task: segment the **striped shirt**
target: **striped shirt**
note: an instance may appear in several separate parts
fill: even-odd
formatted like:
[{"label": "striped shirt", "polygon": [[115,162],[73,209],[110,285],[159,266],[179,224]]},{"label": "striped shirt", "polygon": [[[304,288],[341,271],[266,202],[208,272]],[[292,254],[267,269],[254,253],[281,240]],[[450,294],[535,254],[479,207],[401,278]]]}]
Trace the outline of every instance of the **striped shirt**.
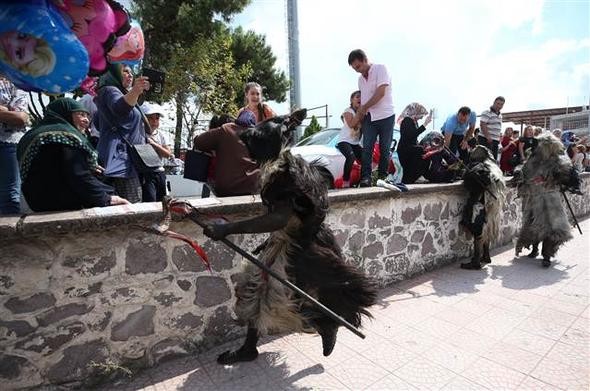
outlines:
[{"label": "striped shirt", "polygon": [[[17,89],[10,81],[0,77],[0,105],[4,106],[10,111],[27,112],[27,98],[25,92]],[[0,142],[9,143],[18,143],[26,128],[14,129],[7,124],[0,122]]]},{"label": "striped shirt", "polygon": [[[502,133],[502,117],[501,113],[496,113],[490,109],[482,112],[480,119],[480,124],[487,124],[487,128],[490,136],[492,140],[499,141],[501,137]],[[479,136],[485,137],[485,135],[482,131]]]}]

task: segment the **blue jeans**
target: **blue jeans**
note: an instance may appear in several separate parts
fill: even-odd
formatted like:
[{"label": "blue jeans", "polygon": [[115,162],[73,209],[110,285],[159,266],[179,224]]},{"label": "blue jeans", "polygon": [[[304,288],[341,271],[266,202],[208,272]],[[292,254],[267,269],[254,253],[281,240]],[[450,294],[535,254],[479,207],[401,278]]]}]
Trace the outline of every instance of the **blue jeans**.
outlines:
[{"label": "blue jeans", "polygon": [[395,120],[395,114],[389,117],[372,122],[370,114],[367,114],[364,118],[362,123],[363,149],[361,171],[361,180],[370,180],[371,176],[373,152],[374,144],[379,136],[380,158],[378,169],[379,177],[386,177],[388,169],[393,132],[393,128]]},{"label": "blue jeans", "polygon": [[0,215],[13,214],[20,214],[20,189],[21,185],[18,162],[16,154],[17,144],[0,142]]}]

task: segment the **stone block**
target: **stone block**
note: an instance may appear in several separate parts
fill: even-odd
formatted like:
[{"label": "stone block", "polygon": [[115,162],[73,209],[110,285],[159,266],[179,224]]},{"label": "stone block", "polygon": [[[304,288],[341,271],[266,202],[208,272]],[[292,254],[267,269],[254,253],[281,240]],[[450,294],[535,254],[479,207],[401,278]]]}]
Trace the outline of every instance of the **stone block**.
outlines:
[{"label": "stone block", "polygon": [[82,334],[86,331],[86,327],[80,322],[75,322],[70,324],[58,327],[55,331],[44,331],[41,333],[34,334],[16,344],[16,348],[27,351],[32,351],[43,354],[45,356],[52,354],[62,346],[71,341],[76,337]]},{"label": "stone block", "polygon": [[43,293],[37,293],[23,299],[16,297],[12,297],[4,304],[12,313],[17,314],[27,313],[50,307],[54,305],[56,301],[55,297],[50,293],[41,292]]},{"label": "stone block", "polygon": [[375,260],[368,262],[366,269],[367,269],[367,274],[372,277],[378,277],[381,273],[383,271],[384,267],[381,261],[379,260]]},{"label": "stone block", "polygon": [[340,247],[344,247],[347,241],[348,237],[348,232],[344,230],[334,230],[334,235],[336,242]]},{"label": "stone block", "polygon": [[204,307],[212,307],[223,303],[231,298],[231,292],[225,279],[220,277],[215,277],[203,276],[196,279],[196,291],[194,304]]},{"label": "stone block", "polygon": [[365,246],[362,251],[362,256],[365,258],[374,259],[378,258],[382,253],[383,255],[383,244],[380,242],[375,242]]},{"label": "stone block", "polygon": [[172,261],[176,267],[180,272],[201,272],[206,270],[205,266],[197,254],[192,249],[187,246],[178,246],[173,249],[172,256]]},{"label": "stone block", "polygon": [[365,214],[357,210],[358,211],[348,212],[344,213],[341,218],[340,223],[345,226],[354,226],[358,228],[364,228],[365,224]]},{"label": "stone block", "polygon": [[82,297],[88,297],[94,294],[101,293],[102,282],[98,282],[84,287],[70,287],[65,289],[64,295],[71,298]]},{"label": "stone block", "polygon": [[0,289],[5,290],[7,290],[13,286],[14,286],[15,283],[11,276],[7,275],[0,275]]},{"label": "stone block", "polygon": [[413,243],[421,243],[426,233],[424,230],[417,230],[413,232],[410,241]]},{"label": "stone block", "polygon": [[79,303],[72,303],[61,306],[55,307],[36,317],[39,325],[44,327],[54,323],[72,316],[85,314],[91,311],[94,307],[94,305],[91,305]]},{"label": "stone block", "polygon": [[11,321],[6,321],[0,320],[0,329],[5,327],[7,336],[13,336],[19,338],[27,335],[33,332],[36,328],[32,326],[26,321],[19,320]]},{"label": "stone block", "polygon": [[128,245],[126,254],[125,269],[126,273],[132,275],[143,273],[156,273],[164,271],[167,266],[167,259],[165,250],[159,245],[155,243],[145,243],[134,241]]},{"label": "stone block", "polygon": [[431,254],[436,254],[436,250],[434,246],[434,241],[432,235],[429,233],[427,233],[422,244],[422,256],[425,256]]},{"label": "stone block", "polygon": [[177,284],[183,291],[187,291],[191,288],[192,284],[190,281],[186,280],[177,280]]},{"label": "stone block", "polygon": [[374,214],[374,215],[369,218],[368,222],[369,228],[373,229],[378,228],[382,228],[389,227],[392,223],[391,219]]},{"label": "stone block", "polygon": [[359,230],[355,232],[355,233],[351,235],[348,244],[348,248],[352,250],[357,250],[361,249],[364,245],[364,242],[365,236],[364,232]]},{"label": "stone block", "polygon": [[190,330],[199,328],[203,323],[203,316],[198,316],[190,312],[189,312],[177,317],[172,320],[172,327],[176,329],[185,330]]},{"label": "stone block", "polygon": [[388,240],[387,245],[387,254],[391,254],[398,253],[404,250],[408,244],[408,243],[407,239],[403,236],[399,234],[395,234]]},{"label": "stone block", "polygon": [[98,370],[91,363],[99,364],[104,363],[109,356],[109,350],[107,344],[102,340],[95,340],[69,347],[64,350],[62,359],[48,369],[47,376],[52,383],[59,384],[87,378]]},{"label": "stone block", "polygon": [[115,252],[113,251],[108,254],[96,256],[83,255],[75,257],[67,256],[62,263],[63,267],[73,268],[81,275],[86,277],[93,276],[97,276],[103,273],[108,272],[116,266],[116,259]]},{"label": "stone block", "polygon": [[0,379],[7,380],[12,380],[20,378],[21,376],[24,377],[28,373],[35,372],[39,372],[36,368],[30,361],[23,357],[7,354],[0,354]]},{"label": "stone block", "polygon": [[128,314],[124,320],[113,325],[111,329],[111,341],[125,341],[134,336],[140,337],[152,335],[154,332],[154,316],[156,312],[156,306],[144,305],[141,309],[135,312]]},{"label": "stone block", "polygon": [[237,325],[235,320],[231,317],[227,307],[218,307],[214,313],[208,320],[203,334],[212,338],[212,342],[218,340],[228,340],[230,335],[238,335],[242,328]]},{"label": "stone block", "polygon": [[[205,245],[204,249],[207,255],[213,270],[217,271],[230,270],[233,266],[233,260],[235,256],[235,252],[226,246],[214,241],[209,240]],[[194,256],[196,256],[199,263],[202,260],[193,252]]]},{"label": "stone block", "polygon": [[174,293],[168,292],[161,292],[160,294],[154,297],[155,300],[162,305],[166,307],[168,307],[177,302],[182,300],[182,297],[177,297]]},{"label": "stone block", "polygon": [[422,212],[422,208],[420,204],[415,207],[407,207],[402,211],[401,218],[403,224],[406,225],[411,223],[415,221],[420,216]]}]

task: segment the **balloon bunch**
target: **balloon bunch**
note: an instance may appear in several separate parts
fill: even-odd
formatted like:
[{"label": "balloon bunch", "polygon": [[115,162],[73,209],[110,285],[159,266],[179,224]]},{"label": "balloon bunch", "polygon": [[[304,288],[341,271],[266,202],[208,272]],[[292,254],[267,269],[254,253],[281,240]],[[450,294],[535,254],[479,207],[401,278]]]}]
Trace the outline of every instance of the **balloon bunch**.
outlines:
[{"label": "balloon bunch", "polygon": [[112,0],[0,0],[0,72],[6,75],[21,90],[60,94],[80,87],[87,91],[92,88],[97,77],[106,71],[109,62],[122,62],[136,67],[144,57],[144,40],[140,25],[135,21],[131,21],[127,12],[122,5]]}]

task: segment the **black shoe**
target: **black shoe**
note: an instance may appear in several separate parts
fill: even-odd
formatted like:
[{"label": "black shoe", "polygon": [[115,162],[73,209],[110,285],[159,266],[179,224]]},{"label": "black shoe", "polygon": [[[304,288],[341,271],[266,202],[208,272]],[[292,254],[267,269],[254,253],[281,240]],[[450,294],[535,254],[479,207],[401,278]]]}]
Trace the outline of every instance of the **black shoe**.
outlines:
[{"label": "black shoe", "polygon": [[545,268],[546,268],[550,267],[551,263],[550,259],[544,258],[542,262],[542,266]]},{"label": "black shoe", "polygon": [[476,261],[472,261],[467,263],[463,263],[459,266],[463,269],[470,270],[479,270],[481,269],[481,265],[480,262]]},{"label": "black shoe", "polygon": [[359,184],[359,187],[363,188],[366,187],[371,187],[371,180],[369,179],[362,179]]},{"label": "black shoe", "polygon": [[533,250],[526,256],[530,258],[535,258],[537,257],[539,253],[537,248],[533,248]]},{"label": "black shoe", "polygon": [[480,262],[484,264],[490,264],[491,262],[491,258],[482,258]]}]

